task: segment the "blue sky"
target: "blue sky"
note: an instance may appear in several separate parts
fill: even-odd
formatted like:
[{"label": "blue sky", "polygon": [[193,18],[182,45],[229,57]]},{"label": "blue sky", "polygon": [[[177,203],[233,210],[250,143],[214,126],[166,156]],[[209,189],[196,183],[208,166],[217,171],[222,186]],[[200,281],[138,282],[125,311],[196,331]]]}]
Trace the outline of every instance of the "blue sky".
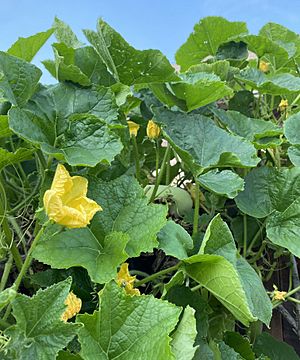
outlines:
[{"label": "blue sky", "polygon": [[[6,50],[20,36],[28,36],[47,29],[51,26],[55,15],[70,25],[80,39],[84,41],[84,37],[80,30],[86,28],[95,29],[97,18],[101,17],[119,32],[130,44],[139,49],[155,48],[160,49],[173,63],[175,52],[186,39],[192,30],[195,23],[205,16],[212,15],[222,16],[230,20],[246,21],[250,32],[257,33],[264,24],[271,21],[279,23],[300,34],[300,23],[299,19],[300,7],[300,1],[294,0],[281,1],[277,0],[254,0],[250,1],[214,0],[134,0],[125,0],[121,1],[113,0],[80,0],[39,0],[9,0],[5,2],[1,0],[0,17],[0,50]],[[44,70],[41,60],[52,57],[51,40],[41,51],[33,62]],[[42,79],[48,82],[51,78],[47,76]]]}]

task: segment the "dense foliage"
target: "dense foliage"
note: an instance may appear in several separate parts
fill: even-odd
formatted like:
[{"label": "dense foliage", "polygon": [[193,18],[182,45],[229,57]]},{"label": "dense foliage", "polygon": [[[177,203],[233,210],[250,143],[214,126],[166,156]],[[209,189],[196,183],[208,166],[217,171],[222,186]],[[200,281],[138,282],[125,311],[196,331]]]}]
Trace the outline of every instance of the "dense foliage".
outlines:
[{"label": "dense foliage", "polygon": [[[151,360],[234,359],[299,359],[293,348],[275,339],[268,332],[273,312],[280,310],[296,334],[300,333],[300,320],[283,306],[289,301],[300,314],[300,284],[296,259],[300,254],[300,37],[279,24],[267,23],[256,36],[249,33],[245,23],[228,21],[220,17],[207,17],[195,25],[193,32],[176,53],[176,70],[159,50],[136,50],[104,21],[99,19],[96,31],[83,30],[89,45],[83,44],[66,24],[56,18],[52,28],[27,38],[20,38],[5,52],[0,52],[0,241],[0,359],[44,360],[147,359]],[[52,85],[41,85],[41,69],[30,63],[38,51],[53,34],[57,38],[53,46],[54,59],[42,61],[44,66],[57,81]],[[289,270],[289,281],[283,289],[274,275],[284,268]]]}]

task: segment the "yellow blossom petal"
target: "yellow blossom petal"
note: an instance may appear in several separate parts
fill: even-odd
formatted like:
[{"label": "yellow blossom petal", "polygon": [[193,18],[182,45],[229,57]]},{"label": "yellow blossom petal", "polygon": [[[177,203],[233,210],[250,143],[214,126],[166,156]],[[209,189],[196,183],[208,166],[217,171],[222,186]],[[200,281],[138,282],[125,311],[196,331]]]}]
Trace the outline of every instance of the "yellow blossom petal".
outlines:
[{"label": "yellow blossom petal", "polygon": [[150,120],[148,121],[147,130],[147,135],[149,138],[150,139],[157,139],[159,136],[161,131],[160,127],[152,120]]},{"label": "yellow blossom petal", "polygon": [[132,295],[140,295],[140,294],[139,290],[134,288],[134,284],[136,277],[134,276],[130,276],[130,274],[128,268],[128,263],[123,263],[121,266],[119,271],[117,275],[117,283],[119,286],[124,288],[127,294]]},{"label": "yellow blossom petal", "polygon": [[103,209],[96,202],[86,197],[88,182],[85,178],[78,176],[71,177],[63,165],[58,164],[51,188],[52,189],[46,191],[43,199],[46,212],[49,218],[59,224],[71,228],[79,228],[87,226],[97,211],[101,211]]},{"label": "yellow blossom petal", "polygon": [[287,293],[286,291],[279,291],[276,285],[273,285],[274,290],[272,294],[272,300],[280,300],[284,301],[285,299],[285,297]]},{"label": "yellow blossom petal", "polygon": [[136,122],[131,121],[127,121],[128,126],[129,128],[130,136],[135,136],[136,138],[137,134],[137,133],[140,127],[140,125],[135,123]]},{"label": "yellow blossom petal", "polygon": [[67,305],[67,307],[64,313],[62,314],[61,319],[65,322],[73,317],[78,313],[79,313],[82,305],[82,303],[81,299],[76,296],[73,292],[70,292],[67,297],[65,301],[65,305]]}]

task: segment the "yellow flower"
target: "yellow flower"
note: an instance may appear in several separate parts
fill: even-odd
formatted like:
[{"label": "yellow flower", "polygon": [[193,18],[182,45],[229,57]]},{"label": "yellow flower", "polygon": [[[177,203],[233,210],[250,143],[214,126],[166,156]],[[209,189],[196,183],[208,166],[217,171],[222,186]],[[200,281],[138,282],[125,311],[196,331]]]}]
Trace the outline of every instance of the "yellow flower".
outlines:
[{"label": "yellow flower", "polygon": [[269,71],[269,63],[268,63],[264,61],[260,61],[259,65],[259,69],[263,72],[265,73]]},{"label": "yellow flower", "polygon": [[286,291],[279,291],[276,285],[273,285],[274,290],[272,294],[272,300],[280,300],[284,301],[285,299],[285,297],[287,293]]},{"label": "yellow flower", "polygon": [[101,211],[103,209],[96,202],[86,197],[88,180],[80,176],[71,176],[63,165],[59,164],[56,169],[55,175],[50,189],[45,192],[43,199],[45,210],[50,220],[52,220],[61,225],[63,225],[69,228],[77,228],[86,227],[97,211]]},{"label": "yellow flower", "polygon": [[136,122],[131,121],[127,121],[129,129],[130,135],[131,136],[135,136],[136,138],[137,134],[137,133],[140,127],[140,125],[135,123]]},{"label": "yellow flower", "polygon": [[148,121],[147,130],[147,136],[151,139],[157,139],[159,137],[161,129],[160,128],[153,120],[149,120],[151,121]]},{"label": "yellow flower", "polygon": [[279,104],[279,110],[282,112],[286,110],[288,106],[288,100],[285,100],[283,98]]},{"label": "yellow flower", "polygon": [[117,283],[119,286],[124,288],[127,294],[132,295],[140,295],[140,294],[139,290],[134,288],[134,284],[136,277],[134,276],[130,276],[128,269],[128,263],[123,263],[121,266],[119,271],[117,275]]},{"label": "yellow flower", "polygon": [[65,322],[75,316],[80,311],[82,304],[82,303],[81,299],[76,296],[73,292],[70,292],[67,297],[65,301],[65,305],[67,305],[67,307],[63,314],[62,313],[61,320],[63,320]]}]

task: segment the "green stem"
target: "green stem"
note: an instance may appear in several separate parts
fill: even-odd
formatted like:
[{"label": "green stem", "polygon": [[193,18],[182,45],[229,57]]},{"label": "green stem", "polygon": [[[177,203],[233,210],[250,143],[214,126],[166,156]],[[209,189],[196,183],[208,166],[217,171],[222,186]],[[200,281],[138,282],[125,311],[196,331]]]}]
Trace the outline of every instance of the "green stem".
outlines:
[{"label": "green stem", "polygon": [[203,285],[199,284],[195,286],[190,289],[190,290],[194,292],[195,291],[196,291],[202,287],[202,286]]},{"label": "green stem", "polygon": [[150,198],[149,203],[153,202],[156,196],[158,188],[161,182],[166,166],[166,160],[170,151],[170,147],[168,146],[166,149],[159,173],[158,175],[159,159],[159,149],[157,145],[156,147],[156,180],[154,188]]},{"label": "green stem", "polygon": [[11,326],[11,324],[2,319],[0,319],[0,329],[4,330],[9,327]]},{"label": "green stem", "polygon": [[255,256],[251,258],[248,262],[251,264],[251,263],[255,263],[256,261],[260,259],[261,255],[265,248],[267,243],[265,242],[267,241],[263,241],[261,246],[258,251],[255,255]]},{"label": "green stem", "polygon": [[21,270],[15,282],[15,287],[16,291],[17,291],[21,283],[23,278],[31,264],[32,260],[32,253],[36,246],[39,240],[43,234],[46,227],[49,223],[49,221],[47,221],[42,227],[39,231],[32,243],[29,250],[26,258],[24,262]]},{"label": "green stem", "polygon": [[11,253],[5,265],[1,280],[0,287],[0,292],[4,290],[10,273],[13,263],[13,257]]},{"label": "green stem", "polygon": [[245,213],[243,216],[243,257],[246,258],[247,254],[247,216]]},{"label": "green stem", "polygon": [[288,297],[287,300],[295,303],[300,304],[300,300],[296,299],[292,297]]},{"label": "green stem", "polygon": [[192,235],[193,239],[197,234],[198,232],[199,218],[200,200],[200,193],[199,184],[196,180],[195,183],[195,197],[194,210],[193,229]]},{"label": "green stem", "polygon": [[256,233],[251,242],[248,248],[247,253],[248,254],[250,253],[258,238],[261,234],[261,233],[265,226],[266,222],[266,219],[261,225],[259,229]]},{"label": "green stem", "polygon": [[161,276],[169,273],[174,271],[178,269],[181,264],[181,262],[178,262],[177,264],[173,266],[166,269],[162,270],[147,277],[141,280],[135,282],[135,287],[138,287],[155,279]]},{"label": "green stem", "polygon": [[[5,191],[0,178],[0,224],[3,230],[5,237],[5,242],[6,244],[9,248],[13,256],[17,268],[20,272],[20,270],[22,266],[22,259],[18,249],[15,244],[13,240],[13,233],[10,228],[6,217],[6,213],[7,205]],[[6,205],[3,205],[3,200],[4,202]]]},{"label": "green stem", "polygon": [[135,161],[136,173],[136,177],[139,182],[140,182],[140,166],[139,155],[137,143],[136,138],[135,136],[131,136],[132,142],[133,142],[134,154]]},{"label": "green stem", "polygon": [[[170,183],[170,177],[171,179],[170,172],[171,169],[170,164],[171,156],[171,152],[169,152],[166,160],[166,185],[169,185]],[[169,143],[168,142],[168,147],[170,147]]]}]

